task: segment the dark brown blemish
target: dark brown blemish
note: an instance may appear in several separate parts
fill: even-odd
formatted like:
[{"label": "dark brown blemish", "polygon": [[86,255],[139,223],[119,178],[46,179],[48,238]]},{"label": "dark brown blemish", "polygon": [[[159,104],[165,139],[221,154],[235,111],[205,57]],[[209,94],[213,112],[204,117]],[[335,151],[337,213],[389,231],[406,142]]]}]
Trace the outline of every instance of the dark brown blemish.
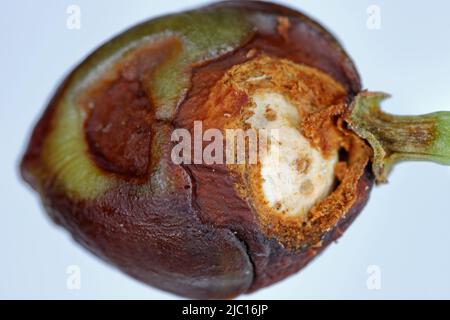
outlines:
[{"label": "dark brown blemish", "polygon": [[95,106],[86,124],[86,136],[91,154],[97,164],[104,170],[132,178],[139,178],[147,173],[150,152],[151,132],[151,126],[153,121],[152,106],[141,85],[138,81],[128,81],[122,78],[112,84],[95,98]]},{"label": "dark brown blemish", "polygon": [[268,121],[275,121],[277,117],[277,113],[271,108],[268,106],[267,106],[265,111],[264,116]]},{"label": "dark brown blemish", "polygon": [[312,194],[314,190],[314,186],[311,180],[307,179],[309,180],[304,181],[301,186],[300,189],[300,191],[303,195],[308,196]]},{"label": "dark brown blemish", "polygon": [[305,174],[308,172],[311,162],[312,161],[308,158],[304,157],[297,159],[295,163],[295,166],[297,170],[300,174]]},{"label": "dark brown blemish", "polygon": [[165,62],[171,59],[179,50],[181,45],[178,39],[172,37],[162,39],[138,49],[124,57],[122,61],[93,88],[84,95],[82,101],[88,108],[89,115],[85,124],[86,136],[90,153],[96,163],[101,169],[129,178],[142,178],[146,177],[149,167],[151,151],[152,124],[155,120],[154,111],[155,107],[148,89],[148,85],[155,70]]}]

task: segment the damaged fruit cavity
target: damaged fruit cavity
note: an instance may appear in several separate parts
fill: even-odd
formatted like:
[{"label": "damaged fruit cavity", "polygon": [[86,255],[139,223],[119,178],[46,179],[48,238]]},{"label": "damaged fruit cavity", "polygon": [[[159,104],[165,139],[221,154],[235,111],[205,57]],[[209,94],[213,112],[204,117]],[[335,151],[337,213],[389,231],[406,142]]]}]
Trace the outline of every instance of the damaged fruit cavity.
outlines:
[{"label": "damaged fruit cavity", "polygon": [[[228,169],[238,177],[235,183],[236,192],[244,198],[248,198],[257,213],[268,236],[274,236],[284,245],[293,249],[310,244],[320,243],[322,235],[332,228],[334,223],[345,215],[345,208],[351,207],[357,198],[344,195],[351,190],[356,194],[357,182],[363,173],[370,154],[363,141],[342,126],[342,119],[346,94],[344,87],[328,75],[316,69],[284,59],[254,52],[252,57],[249,61],[235,66],[225,73],[213,88],[204,108],[213,112],[205,116],[208,128],[220,125],[222,130],[239,128],[248,132],[265,132],[268,137],[257,136],[260,140],[265,139],[265,152],[259,152],[256,164],[248,163],[244,165],[228,165]],[[233,116],[224,117],[220,122],[216,116],[230,110],[236,110]],[[222,99],[223,95],[244,97],[240,99]],[[349,155],[346,159],[339,159],[342,153]],[[222,103],[215,103],[221,98]],[[324,214],[324,208],[329,211]]]}]

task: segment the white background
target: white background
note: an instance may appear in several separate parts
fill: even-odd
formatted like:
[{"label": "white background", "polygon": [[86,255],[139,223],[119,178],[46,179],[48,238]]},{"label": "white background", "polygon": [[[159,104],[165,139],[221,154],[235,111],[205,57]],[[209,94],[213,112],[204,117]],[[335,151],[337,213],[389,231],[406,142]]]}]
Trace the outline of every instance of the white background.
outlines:
[{"label": "white background", "polygon": [[[172,1],[131,0],[127,1],[87,0],[53,0],[37,1],[2,1],[0,24],[0,173],[0,229],[0,298],[116,298],[171,299],[176,297],[141,284],[102,262],[75,244],[65,231],[54,226],[45,215],[36,196],[19,180],[17,164],[31,130],[55,87],[65,74],[88,53],[113,35],[136,23],[158,15],[191,7],[205,2],[192,0]],[[301,272],[275,285],[242,298],[268,299],[351,298],[450,298],[450,168],[424,163],[407,163],[398,166],[390,177],[390,183],[375,189],[365,210],[337,244],[331,245],[325,253]],[[283,2],[302,10],[320,21],[340,39],[358,67],[365,87],[392,93],[394,97],[384,104],[384,109],[398,114],[415,114],[450,109],[450,1],[421,1],[304,0]],[[70,30],[66,28],[67,8],[71,3],[81,7],[81,30]],[[81,290],[67,290],[66,267],[77,264],[81,271]],[[367,8],[374,4],[381,8],[381,30],[371,30],[366,27]],[[375,264],[381,269],[381,289],[369,290],[366,283],[368,278],[367,267]]]}]

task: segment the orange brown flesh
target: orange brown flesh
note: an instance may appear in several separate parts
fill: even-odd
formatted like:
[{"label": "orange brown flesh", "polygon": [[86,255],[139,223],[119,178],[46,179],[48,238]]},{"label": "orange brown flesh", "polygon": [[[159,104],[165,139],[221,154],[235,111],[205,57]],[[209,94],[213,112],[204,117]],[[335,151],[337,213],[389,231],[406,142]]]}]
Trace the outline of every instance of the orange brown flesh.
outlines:
[{"label": "orange brown flesh", "polygon": [[[232,52],[213,60],[199,63],[188,70],[191,75],[190,86],[171,121],[157,119],[152,108],[158,103],[142,84],[142,80],[159,66],[153,62],[168,58],[177,50],[177,41],[158,43],[158,50],[143,47],[121,63],[80,97],[89,117],[85,120],[86,154],[105,175],[117,178],[120,182],[101,196],[87,200],[69,196],[56,186],[41,165],[42,150],[47,136],[53,129],[54,114],[71,76],[62,85],[35,129],[22,164],[23,177],[40,191],[45,207],[55,221],[69,230],[77,241],[96,254],[141,281],[174,293],[194,298],[226,298],[253,291],[278,281],[299,270],[345,230],[365,204],[373,181],[369,168],[367,145],[345,127],[341,117],[351,99],[360,89],[358,74],[348,58],[326,31],[312,31],[312,22],[302,15],[277,5],[233,2],[222,5],[286,17],[275,30],[255,33],[250,40]],[[315,205],[309,213],[306,226],[297,220],[259,212],[257,203],[248,202],[251,191],[242,173],[220,165],[174,165],[170,159],[170,134],[176,128],[191,128],[194,120],[204,120],[204,131],[208,127],[224,128],[230,120],[241,117],[241,110],[248,101],[247,95],[222,86],[214,89],[230,68],[254,59],[262,55],[285,59],[320,70],[338,81],[344,89],[344,94],[337,96],[320,95],[321,107],[304,117],[303,134],[324,154],[337,148],[345,155],[334,169],[338,184],[330,196]],[[121,109],[117,104],[120,100],[128,107]],[[225,112],[230,118],[217,117]],[[297,23],[305,28],[294,28]],[[36,167],[42,176],[36,174]]]}]

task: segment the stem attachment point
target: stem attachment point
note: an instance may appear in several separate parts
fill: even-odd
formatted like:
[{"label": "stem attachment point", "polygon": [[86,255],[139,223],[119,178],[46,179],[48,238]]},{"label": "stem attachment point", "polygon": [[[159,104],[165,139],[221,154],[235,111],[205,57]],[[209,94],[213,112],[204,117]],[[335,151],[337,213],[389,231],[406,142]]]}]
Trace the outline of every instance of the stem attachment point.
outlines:
[{"label": "stem attachment point", "polygon": [[402,116],[385,113],[380,108],[380,103],[390,95],[379,92],[370,92],[364,91],[357,95],[351,105],[349,112],[346,116],[346,120],[352,130],[369,143],[373,150],[372,168],[378,183],[387,182],[387,177],[394,164],[403,161],[414,160],[431,161],[442,164],[450,165],[450,112],[438,112],[416,116]]}]

